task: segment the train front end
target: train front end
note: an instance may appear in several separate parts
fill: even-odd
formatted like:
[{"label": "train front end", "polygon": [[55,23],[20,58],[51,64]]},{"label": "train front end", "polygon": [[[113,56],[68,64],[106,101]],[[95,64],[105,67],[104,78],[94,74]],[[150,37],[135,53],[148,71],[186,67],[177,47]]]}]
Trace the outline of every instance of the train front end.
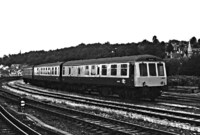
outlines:
[{"label": "train front end", "polygon": [[140,92],[143,95],[141,96],[147,97],[153,100],[159,96],[160,96],[162,91],[167,85],[167,79],[165,63],[162,61],[146,60],[148,61],[139,61],[135,63],[135,76],[134,81],[135,87],[139,88]]}]

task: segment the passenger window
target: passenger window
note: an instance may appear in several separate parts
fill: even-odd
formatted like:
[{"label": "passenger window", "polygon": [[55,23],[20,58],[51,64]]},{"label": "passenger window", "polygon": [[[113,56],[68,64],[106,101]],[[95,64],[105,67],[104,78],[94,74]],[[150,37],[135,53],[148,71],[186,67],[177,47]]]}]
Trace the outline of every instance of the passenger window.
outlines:
[{"label": "passenger window", "polygon": [[52,69],[50,67],[49,71],[51,75],[52,73]]},{"label": "passenger window", "polygon": [[117,74],[117,65],[111,65],[111,74],[112,76],[116,76]]},{"label": "passenger window", "polygon": [[57,75],[57,67],[55,67],[55,75]]},{"label": "passenger window", "polygon": [[127,64],[122,64],[121,67],[121,76],[127,76]]},{"label": "passenger window", "polygon": [[62,71],[64,76],[65,74],[65,67],[64,66]]},{"label": "passenger window", "polygon": [[48,74],[50,74],[50,68],[48,68]]},{"label": "passenger window", "polygon": [[156,76],[156,68],[155,63],[149,63],[149,72],[150,76]]},{"label": "passenger window", "polygon": [[94,65],[91,67],[91,75],[96,75],[96,69]]},{"label": "passenger window", "polygon": [[71,67],[69,67],[69,72],[68,72],[70,76],[71,74]]},{"label": "passenger window", "polygon": [[158,63],[157,65],[158,73],[159,76],[164,76],[164,67],[162,63]]},{"label": "passenger window", "polygon": [[78,67],[78,75],[82,74],[81,73],[81,67]]},{"label": "passenger window", "polygon": [[107,75],[107,65],[102,65],[102,75]]},{"label": "passenger window", "polygon": [[55,74],[54,69],[53,67],[52,69],[52,75],[54,75]]},{"label": "passenger window", "polygon": [[145,63],[141,63],[140,65],[139,63],[140,72],[140,76],[147,76],[147,64]]},{"label": "passenger window", "polygon": [[101,68],[97,67],[97,75],[99,75],[100,69]]},{"label": "passenger window", "polygon": [[89,66],[85,66],[85,75],[89,75]]},{"label": "passenger window", "polygon": [[71,66],[71,74],[72,76],[76,76],[77,74],[77,69],[74,65],[72,68]]}]

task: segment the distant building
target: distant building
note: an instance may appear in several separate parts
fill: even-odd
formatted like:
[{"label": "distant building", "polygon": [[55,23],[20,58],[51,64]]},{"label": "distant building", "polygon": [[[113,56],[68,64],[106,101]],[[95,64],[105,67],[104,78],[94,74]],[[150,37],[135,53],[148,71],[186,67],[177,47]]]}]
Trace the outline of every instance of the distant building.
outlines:
[{"label": "distant building", "polygon": [[21,64],[12,64],[10,67],[9,76],[22,76],[22,68],[21,70],[22,66]]},{"label": "distant building", "polygon": [[179,58],[183,57],[187,58],[193,56],[191,55],[196,55],[200,54],[200,48],[193,48],[191,44],[189,43],[191,42],[180,41],[180,42],[176,40],[175,40],[171,42],[170,42],[173,47],[173,51],[169,53],[167,51],[166,53],[166,57],[169,58]]},{"label": "distant building", "polygon": [[20,69],[21,68],[21,64],[12,64],[10,68],[13,69]]},{"label": "distant building", "polygon": [[192,48],[193,55],[199,55],[200,53],[200,48]]},{"label": "distant building", "polygon": [[187,56],[190,57],[194,54],[193,53],[192,48],[190,43],[189,41],[187,52]]}]

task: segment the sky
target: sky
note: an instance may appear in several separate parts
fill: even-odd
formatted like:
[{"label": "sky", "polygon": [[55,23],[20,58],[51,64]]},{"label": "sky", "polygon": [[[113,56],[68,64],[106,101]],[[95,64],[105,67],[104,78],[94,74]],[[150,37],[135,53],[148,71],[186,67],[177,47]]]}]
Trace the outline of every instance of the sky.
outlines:
[{"label": "sky", "polygon": [[199,16],[200,10],[200,0],[0,0],[0,58],[5,55],[23,53],[31,51],[44,50],[46,51],[64,48],[78,45],[82,43],[88,44],[89,43],[103,43],[108,42],[113,43],[122,43],[139,42],[145,39],[151,41],[153,36],[156,35],[159,40],[167,42],[172,39],[189,41],[194,35],[198,40],[200,37],[200,20]]}]

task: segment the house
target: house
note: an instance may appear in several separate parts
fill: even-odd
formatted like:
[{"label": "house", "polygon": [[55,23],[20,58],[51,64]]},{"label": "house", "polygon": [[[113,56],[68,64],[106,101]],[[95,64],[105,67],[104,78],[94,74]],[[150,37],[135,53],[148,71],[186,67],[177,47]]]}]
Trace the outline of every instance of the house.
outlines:
[{"label": "house", "polygon": [[169,58],[176,58],[187,57],[191,57],[192,55],[196,55],[200,54],[200,48],[193,48],[191,44],[190,43],[190,42],[185,41],[181,41],[173,40],[169,42],[168,45],[171,44],[173,47],[173,51],[169,53],[167,51],[166,53],[166,57]]}]

